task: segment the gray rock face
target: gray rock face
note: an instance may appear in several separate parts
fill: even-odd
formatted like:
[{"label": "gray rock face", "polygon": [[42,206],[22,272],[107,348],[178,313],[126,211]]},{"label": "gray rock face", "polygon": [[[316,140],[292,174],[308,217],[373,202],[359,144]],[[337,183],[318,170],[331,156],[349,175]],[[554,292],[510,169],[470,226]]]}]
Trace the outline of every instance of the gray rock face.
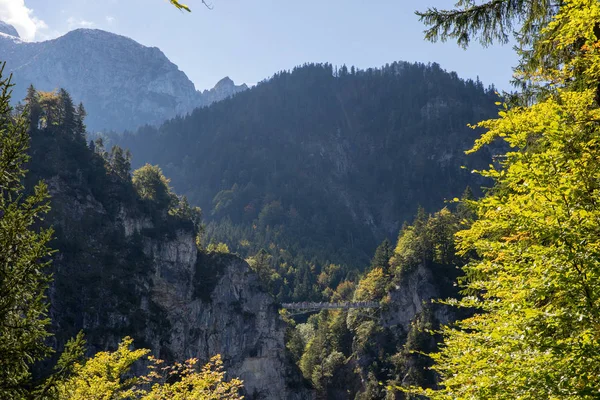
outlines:
[{"label": "gray rock face", "polygon": [[207,106],[215,102],[222,100],[242,91],[247,90],[248,86],[245,84],[240,85],[236,85],[229,77],[225,77],[216,84],[213,89],[209,90],[204,90],[202,93],[202,106]]},{"label": "gray rock face", "polygon": [[203,363],[216,354],[221,355],[229,377],[238,377],[243,380],[247,399],[313,399],[312,392],[303,384],[300,373],[287,356],[285,345],[286,325],[280,317],[275,300],[261,288],[258,278],[245,261],[228,254],[208,254],[197,249],[194,233],[190,226],[161,225],[167,216],[158,217],[150,215],[134,203],[107,206],[80,182],[53,177],[47,180],[53,198],[51,220],[60,237],[59,252],[54,262],[55,278],[50,291],[51,311],[56,338],[55,346],[60,348],[66,339],[83,328],[91,352],[115,348],[123,336],[132,336],[138,346],[150,348],[154,355],[172,362],[196,357]]},{"label": "gray rock face", "polygon": [[[13,40],[5,36],[0,37],[0,58],[7,62],[7,69],[15,74],[15,99],[23,98],[28,85],[33,84],[37,89],[47,91],[64,88],[70,92],[76,102],[83,102],[88,112],[87,125],[93,131],[105,129],[114,130],[134,129],[145,124],[158,124],[169,118],[189,112],[199,106],[205,106],[230,96],[246,88],[245,86],[225,85],[203,93],[198,92],[188,77],[157,48],[144,46],[128,38],[100,30],[78,29],[56,39],[44,42],[28,43]],[[0,32],[16,33],[13,27],[0,25]]]},{"label": "gray rock face", "polygon": [[20,37],[17,31],[13,26],[2,21],[0,21],[0,33],[2,33],[15,37],[19,38]]},{"label": "gray rock face", "polygon": [[432,304],[432,299],[439,299],[441,296],[439,285],[432,273],[431,270],[423,265],[420,265],[406,275],[400,284],[393,290],[389,291],[390,303],[388,308],[382,315],[382,322],[383,326],[395,329],[399,329],[406,333],[411,329],[411,324],[417,315],[423,312],[425,306],[433,307],[433,315],[437,322],[445,324],[455,319],[447,307]]},{"label": "gray rock face", "polygon": [[[363,320],[354,339],[354,347],[358,349],[355,355],[355,372],[359,374],[361,384],[357,390],[364,392],[368,389],[364,384],[368,379],[374,363],[385,363],[389,360],[395,360],[391,364],[382,368],[390,368],[388,378],[397,384],[408,386],[416,385],[430,387],[438,383],[438,376],[429,370],[430,360],[414,351],[423,352],[434,352],[441,338],[424,331],[424,328],[435,330],[462,317],[454,309],[434,301],[448,296],[448,285],[452,285],[451,281],[436,275],[430,264],[422,263],[404,272],[393,288],[388,292],[377,321]],[[360,313],[351,310],[348,314],[348,324],[353,325],[361,318]],[[358,338],[371,330],[368,340],[369,346],[365,347]]]}]

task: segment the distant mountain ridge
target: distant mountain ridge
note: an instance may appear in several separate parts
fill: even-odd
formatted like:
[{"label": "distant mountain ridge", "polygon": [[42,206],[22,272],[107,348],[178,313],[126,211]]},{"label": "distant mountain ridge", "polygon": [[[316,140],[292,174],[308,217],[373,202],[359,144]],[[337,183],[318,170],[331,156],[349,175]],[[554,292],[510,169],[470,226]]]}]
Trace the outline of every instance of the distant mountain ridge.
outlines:
[{"label": "distant mountain ridge", "polygon": [[49,91],[64,87],[71,93],[75,101],[84,103],[89,113],[87,123],[90,130],[120,130],[133,129],[146,124],[158,124],[169,118],[190,112],[197,107],[205,106],[247,89],[246,85],[236,86],[230,78],[224,78],[212,90],[198,91],[188,77],[157,48],[144,46],[127,37],[96,29],[77,29],[53,40],[29,43],[20,40],[16,28],[0,21],[0,61],[7,61],[7,70],[15,73],[15,99],[23,98],[27,87],[32,84],[39,90]]},{"label": "distant mountain ridge", "polygon": [[[454,73],[448,73],[437,64],[416,64],[398,62],[376,69],[335,68],[329,64],[309,64],[276,74],[271,78],[232,98],[195,111],[188,116],[167,121],[160,127],[143,127],[134,134],[111,137],[113,142],[132,151],[134,165],[158,164],[171,179],[172,186],[205,211],[205,215],[213,224],[206,227],[209,240],[227,243],[232,251],[245,255],[269,248],[274,258],[286,254],[304,254],[308,258],[355,266],[365,265],[382,239],[396,235],[403,222],[410,219],[420,204],[426,211],[442,208],[446,199],[457,198],[469,185],[477,190],[485,181],[469,172],[489,165],[492,154],[490,148],[468,157],[463,152],[471,147],[479,132],[467,127],[469,123],[493,117],[497,111],[494,87],[485,89],[481,82],[461,79]],[[286,259],[289,265],[298,265]]]}]

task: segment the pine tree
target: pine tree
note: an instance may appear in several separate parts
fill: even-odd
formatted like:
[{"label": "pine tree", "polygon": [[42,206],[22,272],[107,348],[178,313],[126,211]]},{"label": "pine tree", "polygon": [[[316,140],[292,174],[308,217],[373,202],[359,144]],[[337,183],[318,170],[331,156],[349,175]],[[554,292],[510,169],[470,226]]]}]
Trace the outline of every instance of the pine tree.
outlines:
[{"label": "pine tree", "polygon": [[109,158],[109,162],[110,168],[112,172],[123,180],[128,181],[130,180],[131,159],[131,155],[128,151],[124,152],[122,148],[118,146],[112,146]]},{"label": "pine tree", "polygon": [[371,263],[371,269],[380,268],[384,271],[386,275],[389,271],[389,266],[390,260],[393,255],[393,248],[390,241],[386,238],[377,248]]},{"label": "pine tree", "polygon": [[457,205],[456,210],[456,214],[459,220],[467,222],[473,220],[475,217],[473,203],[475,197],[471,188],[467,186],[460,199],[460,201]]},{"label": "pine tree", "polygon": [[86,128],[85,122],[85,118],[87,115],[87,113],[82,102],[77,107],[75,114],[75,134],[83,138],[85,138]]},{"label": "pine tree", "polygon": [[76,113],[74,104],[72,99],[69,93],[64,89],[60,89],[58,94],[60,107],[60,123],[65,131],[69,134],[75,134],[76,122]]},{"label": "pine tree", "polygon": [[30,124],[30,130],[37,130],[39,126],[42,110],[41,110],[39,94],[32,84],[27,88],[27,94],[25,98],[25,102],[28,107],[28,113]]},{"label": "pine tree", "polygon": [[46,271],[51,251],[48,246],[53,234],[52,230],[37,228],[39,222],[49,210],[48,193],[45,184],[39,183],[32,194],[25,196],[22,181],[25,174],[24,164],[29,160],[27,153],[29,142],[28,127],[35,124],[28,115],[13,115],[10,104],[11,90],[11,78],[3,78],[4,63],[0,69],[0,398],[20,398],[27,393],[30,382],[29,366],[33,363],[42,359],[50,353],[50,349],[45,345],[44,340],[48,335],[46,328],[48,324],[47,311],[47,304],[44,293],[49,281],[49,276]]}]

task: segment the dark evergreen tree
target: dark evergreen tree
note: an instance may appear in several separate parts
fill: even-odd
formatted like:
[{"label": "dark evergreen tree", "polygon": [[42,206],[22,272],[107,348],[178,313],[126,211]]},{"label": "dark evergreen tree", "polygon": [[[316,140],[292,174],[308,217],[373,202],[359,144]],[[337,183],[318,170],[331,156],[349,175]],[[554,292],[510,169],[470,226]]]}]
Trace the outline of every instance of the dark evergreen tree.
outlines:
[{"label": "dark evergreen tree", "polygon": [[131,155],[128,151],[124,152],[122,148],[118,146],[112,146],[109,158],[109,163],[111,171],[116,175],[122,179],[128,181],[131,179],[130,173],[131,167]]},{"label": "dark evergreen tree", "polygon": [[77,117],[74,104],[70,94],[64,89],[60,89],[58,93],[60,112],[60,122],[65,132],[75,133],[76,121],[76,117]]},{"label": "dark evergreen tree", "polygon": [[75,114],[75,134],[82,137],[85,137],[86,130],[85,119],[86,115],[87,117],[87,113],[82,102],[77,107]]},{"label": "dark evergreen tree", "polygon": [[40,99],[39,94],[32,84],[27,88],[27,94],[25,98],[25,102],[28,107],[28,113],[30,129],[34,130],[38,129],[40,121],[41,114]]},{"label": "dark evergreen tree", "polygon": [[[49,209],[49,197],[46,185],[39,182],[31,195],[25,195],[22,182],[25,175],[24,164],[30,159],[26,152],[29,146],[28,126],[35,126],[35,121],[26,115],[12,115],[12,110],[10,105],[11,87],[10,77],[3,77],[4,63],[0,67],[0,398],[11,399],[24,398],[31,390],[30,368],[33,363],[42,359],[50,353],[50,349],[44,342],[48,334],[46,329],[49,323],[47,315],[48,306],[45,295],[50,276],[46,271],[51,253],[48,244],[53,234],[52,229],[40,229],[39,224]],[[30,101],[34,102],[35,97],[31,96]]]},{"label": "dark evergreen tree", "polygon": [[370,269],[380,268],[387,274],[389,270],[390,265],[389,264],[391,259],[393,255],[393,248],[390,241],[386,238],[377,248],[375,252],[374,256],[371,262]]}]

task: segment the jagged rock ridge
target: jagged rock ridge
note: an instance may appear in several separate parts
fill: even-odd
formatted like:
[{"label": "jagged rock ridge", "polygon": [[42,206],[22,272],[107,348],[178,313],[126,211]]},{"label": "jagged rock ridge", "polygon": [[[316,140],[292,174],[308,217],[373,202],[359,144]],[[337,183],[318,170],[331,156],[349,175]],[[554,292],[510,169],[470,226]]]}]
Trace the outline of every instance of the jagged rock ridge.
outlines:
[{"label": "jagged rock ridge", "polygon": [[248,86],[245,84],[237,85],[227,76],[219,81],[211,90],[204,90],[202,93],[202,99],[203,101],[202,106],[207,106],[215,102],[222,100],[242,91],[247,90]]},{"label": "jagged rock ridge", "polygon": [[31,43],[13,40],[18,34],[12,25],[1,23],[0,31],[10,36],[0,35],[0,58],[7,63],[7,69],[15,74],[15,99],[23,99],[27,85],[33,84],[37,89],[48,91],[63,87],[70,92],[76,102],[83,102],[87,108],[89,116],[87,120],[88,128],[93,131],[106,129],[119,131],[138,127],[145,124],[158,124],[169,118],[192,111],[196,107],[208,105],[246,89],[245,85],[235,86],[231,80],[209,91],[199,92],[185,74],[156,47],[146,47],[126,37],[95,29],[77,29],[53,40]]}]

